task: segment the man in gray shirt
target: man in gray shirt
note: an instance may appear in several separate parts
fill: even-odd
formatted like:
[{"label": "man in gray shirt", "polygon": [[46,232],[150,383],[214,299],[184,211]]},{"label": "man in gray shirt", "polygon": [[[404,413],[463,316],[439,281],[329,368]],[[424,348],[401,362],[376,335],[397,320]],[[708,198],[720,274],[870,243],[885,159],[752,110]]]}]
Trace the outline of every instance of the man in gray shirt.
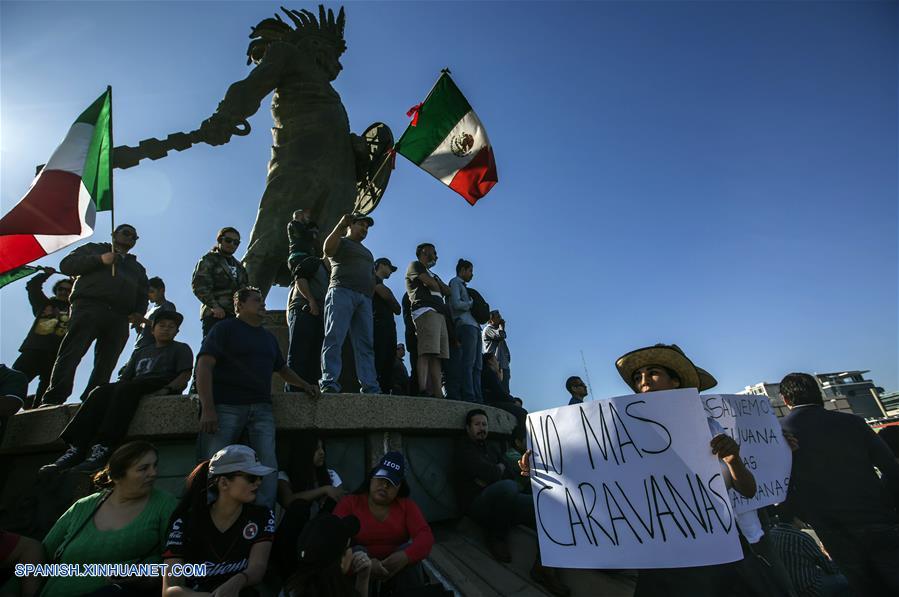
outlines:
[{"label": "man in gray shirt", "polygon": [[320,384],[322,392],[340,392],[338,380],[342,369],[341,351],[348,332],[354,353],[356,373],[363,393],[380,393],[374,362],[372,296],[374,288],[374,259],[372,253],[361,243],[367,236],[368,228],[374,224],[373,219],[362,214],[345,214],[324,242],[323,252],[330,260],[332,266],[329,286],[325,299],[324,313],[325,321],[325,335],[321,353],[322,369]]}]

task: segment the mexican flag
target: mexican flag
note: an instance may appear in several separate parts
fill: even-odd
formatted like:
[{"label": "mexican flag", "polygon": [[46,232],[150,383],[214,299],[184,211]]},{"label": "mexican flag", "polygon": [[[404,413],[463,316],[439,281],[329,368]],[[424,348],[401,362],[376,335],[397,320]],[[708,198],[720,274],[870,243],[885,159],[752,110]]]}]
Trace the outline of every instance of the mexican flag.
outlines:
[{"label": "mexican flag", "polygon": [[112,146],[111,87],[76,119],[65,138],[33,181],[29,190],[16,206],[0,219],[0,273],[4,273],[65,247],[92,234],[94,229],[96,212],[110,210],[112,206]]},{"label": "mexican flag", "polygon": [[444,71],[423,103],[410,110],[409,115],[415,114],[414,119],[396,145],[396,151],[423,169],[461,195],[472,205],[488,193],[498,180],[493,151],[484,126],[448,73]]}]

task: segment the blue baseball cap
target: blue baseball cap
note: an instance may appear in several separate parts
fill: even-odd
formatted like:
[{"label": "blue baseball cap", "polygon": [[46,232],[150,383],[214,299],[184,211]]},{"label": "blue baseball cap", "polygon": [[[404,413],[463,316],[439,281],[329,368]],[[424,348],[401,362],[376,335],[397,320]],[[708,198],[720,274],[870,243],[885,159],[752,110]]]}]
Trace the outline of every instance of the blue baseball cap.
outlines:
[{"label": "blue baseball cap", "polygon": [[372,476],[374,478],[382,478],[387,479],[393,486],[398,486],[404,481],[404,471],[405,467],[403,455],[397,451],[391,451],[384,455],[377,466]]}]

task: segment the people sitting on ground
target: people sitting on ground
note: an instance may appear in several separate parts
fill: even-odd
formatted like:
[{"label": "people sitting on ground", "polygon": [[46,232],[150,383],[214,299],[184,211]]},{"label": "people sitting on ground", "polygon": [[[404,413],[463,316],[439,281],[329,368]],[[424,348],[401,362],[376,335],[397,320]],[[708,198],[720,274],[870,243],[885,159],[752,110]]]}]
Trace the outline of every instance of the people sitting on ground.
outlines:
[{"label": "people sitting on ground", "polygon": [[296,563],[296,547],[297,539],[308,521],[314,518],[321,512],[332,512],[337,503],[346,493],[342,480],[336,471],[328,468],[325,462],[325,451],[322,441],[316,433],[305,433],[295,438],[296,446],[292,449],[288,466],[278,473],[278,502],[284,513],[277,530],[273,546],[273,559],[279,567],[283,578],[289,577],[293,572],[292,566]]},{"label": "people sitting on ground", "polygon": [[[176,498],[153,486],[158,474],[158,451],[151,443],[136,440],[123,445],[114,452],[105,468],[93,478],[100,491],[77,501],[60,517],[42,541],[48,558],[58,564],[131,564],[160,563],[160,556],[167,532],[169,519],[176,505]],[[104,590],[102,594],[131,595],[158,595],[160,591],[159,579],[150,577],[106,578],[95,576],[53,576],[48,578],[40,595],[49,596],[89,595]]]},{"label": "people sitting on ground", "polygon": [[[326,258],[321,259],[313,257],[304,262],[302,273],[295,277],[288,294],[287,307],[288,343],[287,366],[301,377],[308,380],[318,380],[321,376],[321,355],[325,329],[324,306],[331,268],[330,260]],[[293,392],[300,391],[297,387],[287,384],[286,391]]]},{"label": "people sitting on ground", "polygon": [[437,264],[437,251],[432,243],[422,243],[416,247],[416,260],[412,261],[408,267],[405,276],[406,291],[410,300],[410,315],[413,321],[417,346],[417,354],[412,357],[417,359],[417,383],[422,396],[442,397],[442,367],[441,360],[450,359],[450,341],[447,319],[449,312],[442,297],[449,295],[449,287],[435,274],[430,270]]},{"label": "people sitting on ground", "polygon": [[766,533],[769,537],[780,559],[783,563],[788,573],[796,597],[850,597],[849,582],[810,535],[802,531],[791,516],[778,514],[775,523]]},{"label": "people sitting on ground", "polygon": [[[524,426],[516,425],[511,434],[508,448],[504,454],[504,463],[507,471],[514,471],[518,470],[517,464],[527,449],[526,434],[526,430]],[[521,488],[521,491],[525,493],[531,493],[530,481],[524,476],[518,475],[517,480]]]},{"label": "people sitting on ground", "polygon": [[899,595],[899,513],[899,464],[887,446],[862,419],[854,414],[826,410],[821,389],[815,377],[805,373],[790,373],[781,380],[780,392],[791,413],[781,421],[783,428],[795,436],[800,448],[793,453],[790,483],[785,506],[799,518],[812,526],[827,551],[847,578],[854,595]]},{"label": "people sitting on ground", "polygon": [[510,380],[511,376],[510,367],[511,358],[507,340],[506,322],[498,310],[492,310],[487,324],[483,330],[483,347],[485,353],[489,353],[495,356],[502,372],[500,379],[506,394],[510,393]]},{"label": "people sitting on ground", "polygon": [[[29,565],[45,564],[46,560],[41,542],[35,539],[0,529],[0,594],[6,595],[2,586],[14,576],[16,565],[20,564]],[[22,597],[33,597],[39,593],[43,579],[35,575],[27,575],[19,577],[18,595]]]},{"label": "people sitting on ground", "polygon": [[184,317],[175,311],[157,311],[152,322],[152,333],[155,343],[135,351],[123,368],[117,382],[102,385],[93,390],[59,436],[68,446],[67,451],[53,463],[40,468],[43,475],[67,469],[88,473],[97,472],[104,466],[112,451],[124,439],[142,398],[146,396],[180,394],[189,381],[193,364],[193,354],[188,344],[174,341]]},{"label": "people sitting on ground", "polygon": [[248,284],[248,278],[245,267],[233,256],[241,243],[240,234],[234,227],[223,227],[216,236],[216,245],[198,261],[192,276],[191,284],[193,293],[201,303],[202,336],[204,340],[213,327],[220,322],[236,316],[233,301],[234,293]]},{"label": "people sitting on ground", "polygon": [[296,572],[289,578],[282,593],[283,597],[368,597],[371,563],[369,556],[363,551],[352,551],[352,537],[359,533],[360,523],[356,516],[349,515],[342,518],[329,513],[323,513],[311,521],[304,529],[295,545]]},{"label": "people sitting on ground", "polygon": [[153,315],[162,310],[169,311],[177,311],[176,307],[174,303],[166,299],[165,292],[165,285],[162,279],[158,277],[153,277],[148,280],[148,297],[149,305],[146,313],[142,320],[133,324],[133,326],[137,331],[137,338],[134,347],[134,351],[154,344],[155,342],[152,332]]},{"label": "people sitting on ground", "polygon": [[70,298],[71,308],[67,331],[59,347],[51,375],[50,383],[41,401],[42,406],[63,404],[72,392],[77,366],[94,342],[94,356],[93,369],[81,397],[83,402],[93,389],[109,381],[129,334],[129,324],[142,320],[147,307],[147,276],[144,268],[130,252],[138,240],[137,230],[129,224],[121,224],[114,229],[112,243],[88,243],[75,249],[60,262],[60,272],[75,278]]},{"label": "people sitting on ground", "polygon": [[374,256],[363,244],[374,221],[371,217],[355,213],[344,215],[323,243],[323,252],[330,259],[332,267],[330,282],[325,301],[325,336],[321,352],[322,376],[319,382],[322,392],[335,393],[340,392],[339,380],[342,370],[342,350],[348,333],[355,361],[355,371],[362,393],[380,393],[375,366],[373,332],[372,295],[374,291]]},{"label": "people sitting on ground", "polygon": [[[522,492],[515,470],[506,464],[502,453],[498,446],[487,441],[489,428],[488,417],[483,409],[472,409],[465,416],[465,435],[457,441],[453,458],[453,476],[457,500],[461,510],[471,518],[486,531],[487,547],[493,557],[500,562],[508,563],[512,561],[506,537],[513,527],[520,524],[535,528],[535,514],[532,496]],[[554,595],[570,595],[570,590],[561,582],[555,569],[541,566],[539,551],[530,571],[530,576]]]},{"label": "people sitting on ground", "polygon": [[887,444],[897,461],[899,463],[899,425],[892,425],[881,428],[878,432],[878,436]]},{"label": "people sitting on ground", "polygon": [[522,427],[526,427],[527,410],[515,404],[513,397],[509,395],[501,381],[503,373],[499,366],[499,362],[494,354],[485,351],[483,356],[482,381],[482,392],[485,404],[504,410],[516,417],[517,424]]},{"label": "people sitting on ground", "polygon": [[379,385],[383,393],[390,393],[393,387],[393,377],[397,339],[395,316],[401,314],[401,306],[388,286],[384,283],[397,269],[388,258],[381,257],[374,261],[375,286],[372,297],[374,356]]},{"label": "people sitting on ground", "polygon": [[[188,477],[186,490],[171,518],[168,536],[162,556],[169,572],[163,580],[163,596],[190,595],[238,595],[243,589],[260,584],[266,571],[274,533],[274,514],[268,507],[253,504],[263,478],[275,470],[260,463],[256,454],[249,446],[229,445],[215,453],[212,458],[199,464]],[[171,576],[172,564],[206,564],[206,575],[202,577]]]},{"label": "people sitting on ground", "polygon": [[473,300],[468,291],[467,284],[473,279],[473,263],[464,259],[459,259],[456,266],[456,275],[449,283],[450,293],[447,300],[450,305],[454,328],[454,335],[457,341],[451,347],[450,352],[451,356],[447,373],[447,397],[468,402],[477,402],[474,386],[475,360],[480,357],[480,327],[471,312]]},{"label": "people sitting on ground", "polygon": [[319,243],[318,239],[319,229],[317,225],[312,219],[312,215],[310,210],[299,209],[294,211],[292,220],[287,224],[287,230],[289,249],[289,253],[287,262],[289,270],[293,276],[297,276],[297,269],[306,259],[319,257]]},{"label": "people sitting on ground", "polygon": [[272,474],[266,476],[258,494],[259,503],[273,509],[276,496],[276,475],[275,426],[271,400],[273,372],[277,372],[284,381],[299,388],[314,397],[318,395],[318,387],[302,379],[286,365],[277,341],[273,334],[261,326],[265,312],[265,303],[258,289],[247,287],[236,292],[234,298],[237,316],[216,325],[203,342],[197,362],[196,382],[200,406],[200,432],[197,437],[199,458],[210,458],[221,449],[238,441],[243,433],[247,433],[249,443]]},{"label": "people sitting on ground", "polygon": [[395,347],[392,378],[393,386],[392,384],[391,394],[396,395],[409,395],[410,391],[410,376],[405,364],[404,359],[406,355],[405,344],[399,343]]},{"label": "people sitting on ground", "polygon": [[26,399],[26,408],[31,408],[36,403],[40,402],[49,384],[53,366],[59,347],[68,328],[70,306],[69,299],[73,285],[73,280],[69,278],[58,279],[52,287],[53,297],[48,297],[44,294],[43,285],[50,276],[59,272],[49,267],[40,267],[41,272],[33,276],[26,284],[26,292],[35,319],[25,339],[19,349],[20,354],[11,367],[25,375],[29,384],[35,377],[39,377],[39,384],[32,399]]},{"label": "people sitting on ground", "polygon": [[588,394],[588,388],[579,376],[570,376],[565,383],[565,387],[571,396],[568,405],[583,404],[584,400]]},{"label": "people sitting on ground", "polygon": [[371,559],[371,577],[380,584],[379,595],[391,595],[394,591],[415,594],[415,590],[425,585],[424,573],[420,563],[429,554],[434,542],[433,534],[418,505],[409,497],[410,491],[404,476],[405,470],[404,456],[400,453],[393,451],[385,454],[354,493],[343,498],[334,510],[334,514],[341,517],[351,515],[357,517],[360,523],[360,530],[354,537],[354,545],[364,548]]}]

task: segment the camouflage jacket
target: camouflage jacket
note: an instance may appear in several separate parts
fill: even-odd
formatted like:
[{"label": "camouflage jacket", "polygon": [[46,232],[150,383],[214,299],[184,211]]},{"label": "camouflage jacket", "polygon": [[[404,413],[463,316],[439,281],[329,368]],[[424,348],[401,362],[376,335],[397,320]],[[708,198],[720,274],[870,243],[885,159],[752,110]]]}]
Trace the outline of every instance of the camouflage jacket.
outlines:
[{"label": "camouflage jacket", "polygon": [[213,307],[222,307],[227,314],[234,315],[233,295],[235,291],[247,285],[248,281],[247,271],[235,257],[222,255],[217,249],[213,249],[201,258],[195,268],[192,278],[192,289],[194,294],[201,302],[201,318],[211,315]]}]

